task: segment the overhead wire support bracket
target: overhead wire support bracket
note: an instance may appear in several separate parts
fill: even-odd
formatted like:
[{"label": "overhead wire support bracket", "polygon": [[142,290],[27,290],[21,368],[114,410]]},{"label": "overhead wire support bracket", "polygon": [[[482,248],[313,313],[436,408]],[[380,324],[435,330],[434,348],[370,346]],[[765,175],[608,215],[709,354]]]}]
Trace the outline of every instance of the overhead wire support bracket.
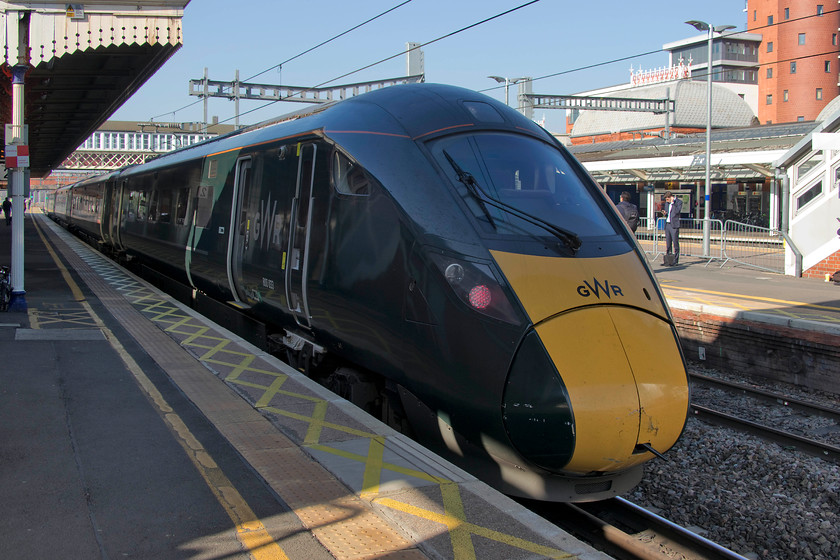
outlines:
[{"label": "overhead wire support bracket", "polygon": [[194,79],[189,81],[189,95],[204,97],[219,97],[229,99],[242,99],[312,103],[323,103],[331,101],[344,99],[393,85],[422,82],[426,80],[424,74],[410,76],[318,88],[261,84],[241,82],[219,81],[204,79]]},{"label": "overhead wire support bracket", "polygon": [[536,109],[565,109],[618,111],[651,112],[657,114],[675,112],[675,101],[667,98],[660,99],[625,98],[617,97],[581,96],[534,94],[522,94],[526,102]]}]

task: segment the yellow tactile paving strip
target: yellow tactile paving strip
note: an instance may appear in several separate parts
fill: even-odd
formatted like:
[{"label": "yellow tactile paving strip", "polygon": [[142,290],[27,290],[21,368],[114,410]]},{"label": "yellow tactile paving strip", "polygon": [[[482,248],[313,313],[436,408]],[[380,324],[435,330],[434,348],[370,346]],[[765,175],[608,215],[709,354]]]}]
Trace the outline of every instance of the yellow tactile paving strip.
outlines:
[{"label": "yellow tactile paving strip", "polygon": [[[253,351],[250,346],[190,315],[180,305],[126,273],[61,230],[53,229],[75,252],[65,254],[66,259],[82,259],[93,271],[89,277],[76,268],[92,288],[98,283],[116,291],[151,323],[131,321],[127,310],[119,310],[115,300],[105,305],[124,323],[154,324],[172,338],[174,348],[163,348],[150,331],[128,327],[133,336],[157,359],[190,397],[294,511],[301,520],[336,558],[426,558],[425,549],[431,556],[461,560],[480,558],[582,558],[591,552],[586,547],[552,531],[550,539],[532,529],[544,521],[535,517],[524,522],[506,513],[483,497],[480,483],[432,462],[417,465],[418,446],[384,427],[381,433],[346,413],[351,406],[330,393],[307,387],[293,370],[278,368],[274,359]],[[207,374],[196,371],[179,348],[187,349],[196,359],[244,398],[233,405],[225,384],[207,385]],[[340,480],[327,471],[331,467],[339,469]],[[321,461],[316,464],[306,453]]]}]

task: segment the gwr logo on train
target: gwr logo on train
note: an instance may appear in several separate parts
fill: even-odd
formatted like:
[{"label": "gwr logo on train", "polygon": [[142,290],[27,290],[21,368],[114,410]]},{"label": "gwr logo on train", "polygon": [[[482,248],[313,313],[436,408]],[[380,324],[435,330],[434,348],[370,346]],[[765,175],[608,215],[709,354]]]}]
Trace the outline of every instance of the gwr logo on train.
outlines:
[{"label": "gwr logo on train", "polygon": [[583,297],[589,297],[593,295],[599,300],[602,292],[609,300],[614,295],[624,297],[624,295],[620,287],[616,285],[612,285],[605,279],[602,285],[597,279],[593,278],[594,286],[587,281],[577,287],[577,293]]},{"label": "gwr logo on train", "polygon": [[282,220],[282,215],[277,213],[277,200],[272,203],[270,193],[267,200],[260,200],[260,211],[255,215],[253,225],[253,241],[258,244],[259,249],[264,250],[269,249],[271,244],[279,246],[281,242],[280,237],[282,233],[282,224],[278,223]]}]

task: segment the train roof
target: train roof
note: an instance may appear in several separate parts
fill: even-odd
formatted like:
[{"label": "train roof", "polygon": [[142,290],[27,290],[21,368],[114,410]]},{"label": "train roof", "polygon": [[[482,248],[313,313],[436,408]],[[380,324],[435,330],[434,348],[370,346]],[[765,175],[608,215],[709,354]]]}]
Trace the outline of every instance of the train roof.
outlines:
[{"label": "train roof", "polygon": [[[489,96],[464,88],[441,84],[414,83],[391,86],[343,100],[324,103],[270,119],[209,140],[164,154],[142,165],[123,169],[119,172],[126,176],[154,169],[159,169],[233,149],[314,131],[324,132],[370,131],[415,139],[420,139],[461,128],[474,130],[482,127],[515,129],[553,141],[552,137],[527,117]],[[487,105],[494,110],[486,110]]]}]

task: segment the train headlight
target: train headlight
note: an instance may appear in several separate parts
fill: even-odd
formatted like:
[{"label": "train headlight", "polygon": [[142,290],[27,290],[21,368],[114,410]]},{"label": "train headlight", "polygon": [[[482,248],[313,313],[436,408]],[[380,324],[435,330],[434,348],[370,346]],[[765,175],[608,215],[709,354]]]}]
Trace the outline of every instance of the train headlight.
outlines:
[{"label": "train headlight", "polygon": [[461,265],[456,263],[452,263],[447,266],[444,273],[447,280],[450,284],[458,284],[463,280],[464,276],[464,270]]},{"label": "train headlight", "polygon": [[432,259],[443,275],[447,282],[459,299],[469,306],[473,310],[496,319],[515,324],[520,323],[523,319],[519,317],[489,265],[482,263],[471,262],[436,253],[431,253]]}]

